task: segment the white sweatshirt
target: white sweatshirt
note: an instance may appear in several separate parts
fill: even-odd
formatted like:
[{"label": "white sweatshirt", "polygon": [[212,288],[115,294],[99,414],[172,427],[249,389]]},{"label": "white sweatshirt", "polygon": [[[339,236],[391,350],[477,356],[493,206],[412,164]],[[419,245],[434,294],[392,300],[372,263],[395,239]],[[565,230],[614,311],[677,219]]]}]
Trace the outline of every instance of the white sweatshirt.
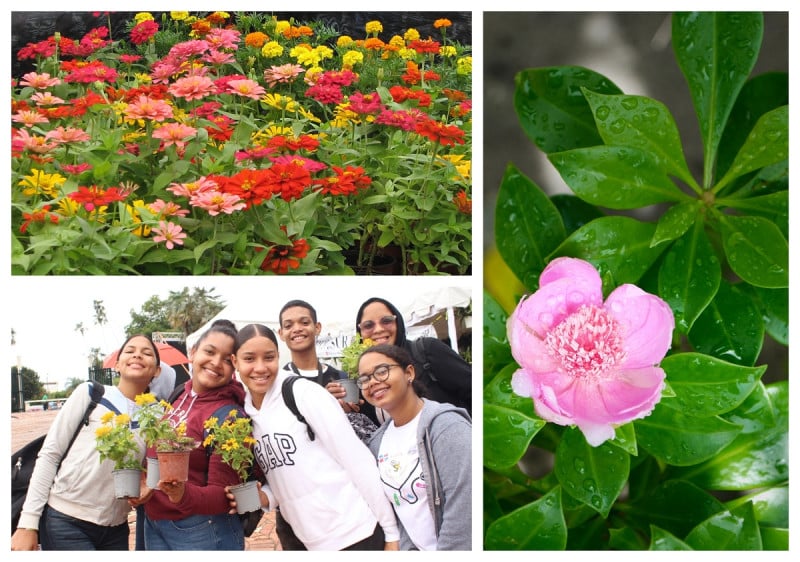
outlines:
[{"label": "white sweatshirt", "polygon": [[292,387],[298,408],[314,430],[315,440],[309,440],[305,425],[294,416],[283,401],[281,390],[282,381],[293,373],[280,370],[272,387],[265,397],[260,409],[255,409],[249,391],[245,400],[245,410],[253,421],[253,436],[257,440],[256,457],[268,480],[265,490],[270,498],[271,508],[275,507],[274,500],[296,535],[309,550],[340,550],[370,536],[379,521],[388,542],[399,540],[399,530],[393,509],[384,493],[374,457],[356,435],[336,399],[324,388],[310,381],[299,381]]}]

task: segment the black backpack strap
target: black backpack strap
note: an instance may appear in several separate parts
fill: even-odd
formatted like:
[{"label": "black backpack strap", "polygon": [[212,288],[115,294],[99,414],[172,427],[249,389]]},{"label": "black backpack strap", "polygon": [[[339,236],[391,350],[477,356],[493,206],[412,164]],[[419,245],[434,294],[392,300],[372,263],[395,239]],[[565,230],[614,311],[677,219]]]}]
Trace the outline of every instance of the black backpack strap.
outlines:
[{"label": "black backpack strap", "polygon": [[102,399],[105,389],[103,385],[95,381],[90,381],[90,403],[89,403],[81,421],[74,432],[66,449],[59,463],[58,468],[60,468],[64,458],[68,453],[81,430],[83,426],[88,426],[91,413]]},{"label": "black backpack strap", "polygon": [[296,417],[300,422],[305,424],[307,428],[307,432],[310,440],[313,441],[315,437],[313,430],[305,418],[299,411],[292,388],[295,382],[304,377],[298,376],[289,376],[284,381],[281,388],[283,400],[288,408]]},{"label": "black backpack strap", "polygon": [[423,365],[423,373],[426,373],[430,380],[437,384],[438,380],[434,374],[431,364],[428,359],[427,352],[426,353],[424,338],[419,338],[411,341],[411,347],[412,355]]},{"label": "black backpack strap", "polygon": [[182,394],[185,389],[184,385],[180,385],[175,388],[174,388],[172,392],[169,396],[167,400],[170,404],[173,404],[178,397]]}]

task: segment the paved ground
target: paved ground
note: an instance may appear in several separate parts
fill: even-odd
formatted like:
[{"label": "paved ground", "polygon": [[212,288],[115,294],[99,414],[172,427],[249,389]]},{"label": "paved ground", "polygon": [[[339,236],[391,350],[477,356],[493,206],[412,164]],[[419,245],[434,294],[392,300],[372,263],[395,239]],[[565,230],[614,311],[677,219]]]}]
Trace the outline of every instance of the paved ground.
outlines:
[{"label": "paved ground", "polygon": [[[11,454],[29,441],[47,432],[50,425],[57,412],[53,411],[32,411],[34,412],[15,413],[11,414]],[[259,526],[250,538],[246,539],[245,550],[259,551],[266,550],[282,550],[275,531],[274,513],[269,513],[264,515]],[[135,511],[131,511],[129,522],[131,533],[131,551],[134,546]]]}]

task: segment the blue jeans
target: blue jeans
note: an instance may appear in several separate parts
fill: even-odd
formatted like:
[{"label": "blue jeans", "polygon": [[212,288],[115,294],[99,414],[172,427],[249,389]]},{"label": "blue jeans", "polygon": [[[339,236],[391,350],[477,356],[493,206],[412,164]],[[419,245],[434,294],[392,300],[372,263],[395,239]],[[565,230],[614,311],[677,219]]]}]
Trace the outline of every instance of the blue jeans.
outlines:
[{"label": "blue jeans", "polygon": [[244,550],[244,538],[241,521],[237,515],[220,514],[218,515],[194,515],[178,520],[154,520],[145,516],[144,531],[145,550]]},{"label": "blue jeans", "polygon": [[42,550],[57,550],[61,551],[74,550],[91,550],[104,551],[121,550],[125,551],[129,550],[129,530],[127,522],[116,526],[104,526],[78,519],[55,510],[46,504],[40,521],[39,538]]}]

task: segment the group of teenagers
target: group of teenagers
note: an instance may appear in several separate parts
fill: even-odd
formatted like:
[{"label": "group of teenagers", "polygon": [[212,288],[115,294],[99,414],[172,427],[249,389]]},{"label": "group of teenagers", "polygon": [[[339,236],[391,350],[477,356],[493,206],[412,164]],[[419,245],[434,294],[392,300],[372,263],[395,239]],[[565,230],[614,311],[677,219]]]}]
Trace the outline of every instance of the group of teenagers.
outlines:
[{"label": "group of teenagers", "polygon": [[[174,423],[186,422],[186,434],[203,442],[206,422],[222,406],[231,405],[253,421],[255,468],[262,511],[275,511],[276,531],[283,550],[470,550],[472,529],[471,366],[443,341],[425,337],[421,347],[407,339],[402,313],[389,301],[375,296],[365,301],[357,312],[356,331],[373,344],[358,359],[358,402],[345,402],[345,387],[336,382],[347,374],[318,360],[315,341],[321,329],[314,307],[302,300],[289,301],[280,310],[278,335],[264,324],[249,324],[239,329],[229,320],[216,320],[189,350],[192,377],[172,394],[168,415]],[[161,368],[158,349],[148,335],[130,336],[118,351],[118,385],[106,387],[104,396],[66,454],[70,440],[90,401],[91,381],[76,388],[53,421],[37,460],[17,528],[11,538],[11,550],[130,550],[128,517],[132,507],[137,509],[136,550],[244,550],[245,536],[230,487],[240,482],[237,473],[218,456],[200,446],[191,452],[188,481],[161,481],[151,489],[143,478],[139,498],[114,499],[111,461],[100,461],[95,445],[95,431],[108,411],[128,413],[135,419],[136,396],[149,391]],[[300,375],[292,390],[298,413],[289,409],[281,389],[285,378]],[[291,361],[280,366],[278,336],[291,351]],[[140,441],[140,457],[156,455]],[[367,432],[353,430],[357,422],[370,427]]]}]

